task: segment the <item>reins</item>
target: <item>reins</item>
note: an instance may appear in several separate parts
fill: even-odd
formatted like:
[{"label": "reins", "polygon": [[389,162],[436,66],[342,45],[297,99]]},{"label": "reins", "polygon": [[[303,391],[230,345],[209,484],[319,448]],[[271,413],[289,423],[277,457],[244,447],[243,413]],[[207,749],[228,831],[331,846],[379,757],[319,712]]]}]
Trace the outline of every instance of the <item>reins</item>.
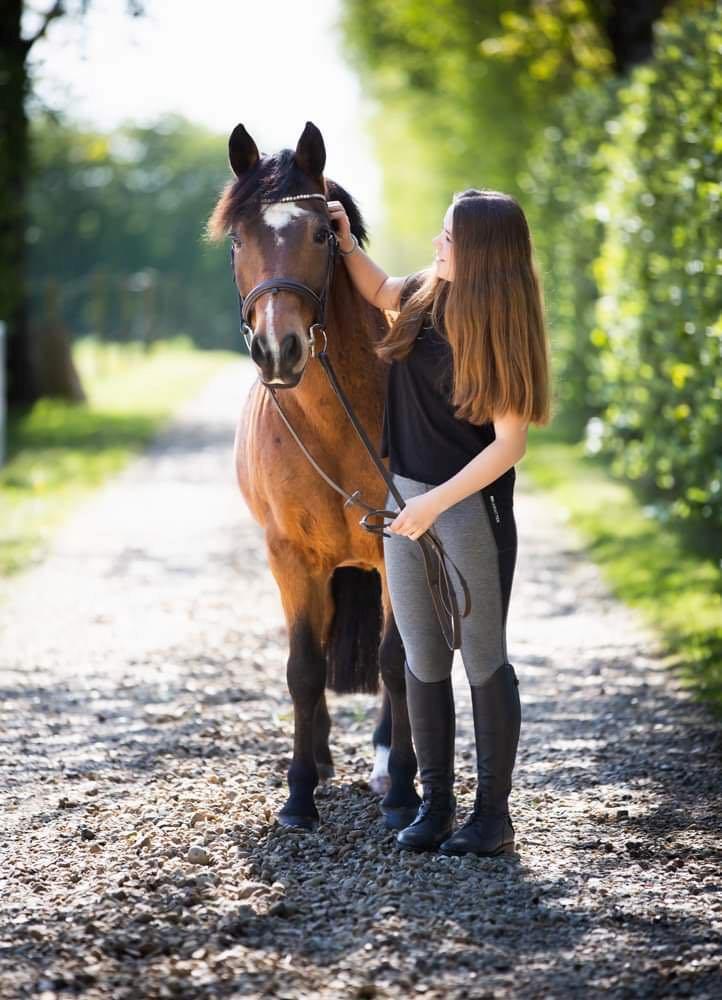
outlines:
[{"label": "reins", "polygon": [[[314,309],[314,321],[309,328],[307,342],[312,357],[317,357],[334,391],[364,446],[401,510],[406,506],[405,501],[356,415],[346,394],[339,383],[327,352],[327,338],[325,328],[325,314],[339,248],[336,234],[329,230],[329,252],[325,280],[320,294],[298,280],[283,278],[267,279],[254,286],[245,297],[239,296],[241,331],[250,353],[253,330],[249,323],[251,309],[262,295],[283,290],[293,291],[310,301]],[[423,555],[426,575],[435,611],[447,645],[453,650],[460,648],[460,617],[466,617],[470,610],[470,593],[465,579],[430,527],[417,540]],[[398,512],[372,507],[361,498],[359,489],[349,494],[324,471],[308,451],[283,411],[273,387],[262,382],[289,431],[309,462],[328,485],[345,498],[345,506],[354,505],[366,511],[358,523],[367,531],[388,538],[392,537],[384,528],[386,519],[393,520]],[[454,589],[446,565],[447,559],[458,577],[464,596],[464,610],[460,613]],[[321,193],[262,200],[265,204],[309,198],[327,198]],[[324,341],[324,349],[316,351],[316,334],[322,334]],[[235,248],[232,243],[231,258],[235,282],[235,270],[233,263]],[[382,523],[373,523],[373,518],[380,519]]]}]

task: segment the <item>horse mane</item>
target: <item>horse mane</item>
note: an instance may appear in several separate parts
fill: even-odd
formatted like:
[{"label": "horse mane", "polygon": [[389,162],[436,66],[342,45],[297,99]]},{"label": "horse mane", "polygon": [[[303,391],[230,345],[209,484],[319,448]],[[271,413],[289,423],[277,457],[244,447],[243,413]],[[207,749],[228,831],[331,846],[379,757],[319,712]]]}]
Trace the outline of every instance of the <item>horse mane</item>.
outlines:
[{"label": "horse mane", "polygon": [[[206,236],[210,241],[217,242],[224,239],[237,221],[257,215],[260,211],[262,199],[275,199],[301,192],[308,186],[308,177],[296,163],[294,150],[284,149],[277,153],[260,157],[256,164],[240,178],[236,177],[226,184],[206,225]],[[324,194],[329,199],[340,201],[348,216],[351,230],[362,247],[367,241],[367,231],[360,211],[353,197],[338,183],[328,178],[324,178],[325,189]]]},{"label": "horse mane", "polygon": [[351,231],[357,239],[362,249],[367,240],[367,230],[360,211],[353,197],[338,183],[330,179],[325,179],[326,187],[326,195],[328,199],[340,201],[344,208],[348,217]]}]

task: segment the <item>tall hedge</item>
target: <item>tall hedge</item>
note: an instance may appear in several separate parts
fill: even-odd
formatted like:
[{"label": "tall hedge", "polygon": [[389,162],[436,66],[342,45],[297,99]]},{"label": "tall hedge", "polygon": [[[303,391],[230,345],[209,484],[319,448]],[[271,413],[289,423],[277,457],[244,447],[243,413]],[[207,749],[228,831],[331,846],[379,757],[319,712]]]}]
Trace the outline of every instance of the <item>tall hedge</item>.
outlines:
[{"label": "tall hedge", "polygon": [[609,178],[599,204],[606,217],[605,238],[594,268],[600,291],[592,337],[600,352],[599,393],[606,404],[601,416],[600,448],[611,456],[616,472],[656,490],[672,517],[702,519],[722,530],[722,271],[720,200],[722,193],[722,10],[659,24],[655,62],[638,70],[619,94],[620,110],[614,132],[603,148]]},{"label": "tall hedge", "polygon": [[651,500],[649,509],[664,519],[704,524],[722,556],[722,265],[720,207],[722,188],[722,9],[662,20],[655,26],[655,58],[622,80],[577,90],[559,101],[556,124],[541,135],[523,179],[546,273],[551,276],[548,301],[561,416],[586,439],[589,449],[609,456],[613,472],[638,483]]}]

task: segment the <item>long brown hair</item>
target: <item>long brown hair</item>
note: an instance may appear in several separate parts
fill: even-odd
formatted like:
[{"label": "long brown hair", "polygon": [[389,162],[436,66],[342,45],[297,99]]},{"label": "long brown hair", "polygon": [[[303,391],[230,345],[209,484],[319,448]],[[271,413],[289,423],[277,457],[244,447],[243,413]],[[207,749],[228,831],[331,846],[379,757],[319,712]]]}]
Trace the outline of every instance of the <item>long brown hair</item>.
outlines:
[{"label": "long brown hair", "polygon": [[430,311],[433,324],[447,337],[453,356],[451,400],[457,418],[481,425],[511,409],[528,421],[542,426],[551,420],[550,353],[545,321],[541,279],[533,256],[531,234],[523,211],[514,197],[494,190],[470,188],[454,195],[452,222],[454,273],[452,282],[438,277],[432,266],[419,272],[420,286],[410,295],[384,338],[375,345],[376,354],[385,361],[403,360],[411,350],[422,320]]}]

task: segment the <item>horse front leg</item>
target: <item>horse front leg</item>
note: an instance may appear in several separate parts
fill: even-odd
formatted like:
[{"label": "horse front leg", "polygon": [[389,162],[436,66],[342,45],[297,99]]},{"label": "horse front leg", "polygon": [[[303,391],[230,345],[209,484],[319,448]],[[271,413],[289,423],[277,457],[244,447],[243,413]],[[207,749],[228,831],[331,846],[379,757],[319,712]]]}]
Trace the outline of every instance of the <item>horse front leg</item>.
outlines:
[{"label": "horse front leg", "polygon": [[324,698],[326,675],[326,661],[319,642],[308,620],[299,619],[290,631],[290,646],[287,664],[287,681],[294,707],[294,733],[293,754],[287,777],[290,795],[278,815],[279,822],[284,825],[314,829],[320,818],[314,801],[314,793],[319,781],[319,772],[316,760],[316,715]]},{"label": "horse front leg", "polygon": [[318,758],[324,769],[331,764],[328,748],[328,714],[325,703],[326,661],[321,642],[324,624],[326,581],[325,575],[311,570],[291,543],[282,542],[269,545],[269,564],[279,587],[289,635],[289,653],[287,661],[287,682],[294,709],[294,733],[292,758],[287,774],[289,797],[277,816],[280,824],[313,830],[320,818],[314,801],[314,793],[319,781]]}]

